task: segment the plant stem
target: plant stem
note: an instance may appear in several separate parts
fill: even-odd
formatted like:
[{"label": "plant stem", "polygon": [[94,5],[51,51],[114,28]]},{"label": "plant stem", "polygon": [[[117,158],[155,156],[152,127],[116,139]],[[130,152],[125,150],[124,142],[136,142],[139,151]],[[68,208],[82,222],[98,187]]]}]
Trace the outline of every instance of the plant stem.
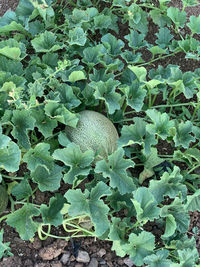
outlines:
[{"label": "plant stem", "polygon": [[19,180],[24,180],[24,177],[10,176],[2,174],[2,177],[10,179]]},{"label": "plant stem", "polygon": [[179,52],[178,50],[178,52],[174,52],[168,55],[164,55],[166,56],[156,58],[144,63],[136,65],[139,66],[143,66],[148,65],[156,61],[161,60],[168,57],[173,56],[177,53]]},{"label": "plant stem", "polygon": [[197,191],[194,186],[190,183],[186,181],[184,181],[184,184],[190,188],[193,192],[196,192]]}]

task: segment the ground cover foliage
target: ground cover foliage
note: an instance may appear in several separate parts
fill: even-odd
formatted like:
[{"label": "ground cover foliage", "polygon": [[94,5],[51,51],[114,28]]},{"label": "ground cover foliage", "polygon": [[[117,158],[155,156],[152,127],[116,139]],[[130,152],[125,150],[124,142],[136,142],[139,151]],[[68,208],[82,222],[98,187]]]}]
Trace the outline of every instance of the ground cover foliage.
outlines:
[{"label": "ground cover foliage", "polygon": [[[191,16],[187,18],[185,8],[197,4],[196,0],[183,0],[182,11],[169,5],[169,1],[131,1],[125,0],[101,1],[79,0],[75,1],[41,0],[21,0],[15,12],[8,10],[0,20],[0,184],[8,192],[1,195],[1,221],[5,220],[8,225],[16,229],[21,239],[32,241],[37,232],[41,240],[50,236],[67,239],[71,237],[92,236],[100,239],[112,241],[112,249],[121,257],[128,255],[136,266],[197,266],[199,258],[195,240],[199,230],[194,227],[192,239],[187,236],[190,220],[189,212],[200,211],[199,169],[200,165],[200,68],[190,71],[181,71],[181,65],[172,64],[158,65],[158,61],[179,55],[185,60],[198,62],[200,57],[200,17]],[[64,130],[66,125],[76,127],[79,117],[78,113],[86,109],[98,111],[107,116],[116,126],[119,134],[118,149],[106,159],[95,161],[95,154],[91,151],[81,152],[80,147],[67,139]],[[42,192],[51,192],[50,202],[39,205],[35,203],[35,193],[38,189]],[[0,257],[11,255],[9,244],[3,242],[3,229],[0,231]],[[65,236],[56,237],[52,233],[52,227],[62,227],[66,232]],[[147,39],[150,20],[158,28],[155,35]],[[161,230],[162,235],[156,236],[148,230],[148,224],[153,222],[156,228]],[[25,165],[26,169],[23,176],[19,176],[20,168]],[[7,201],[7,193],[9,200],[8,213],[4,212]],[[66,188],[64,194],[61,188]]]}]

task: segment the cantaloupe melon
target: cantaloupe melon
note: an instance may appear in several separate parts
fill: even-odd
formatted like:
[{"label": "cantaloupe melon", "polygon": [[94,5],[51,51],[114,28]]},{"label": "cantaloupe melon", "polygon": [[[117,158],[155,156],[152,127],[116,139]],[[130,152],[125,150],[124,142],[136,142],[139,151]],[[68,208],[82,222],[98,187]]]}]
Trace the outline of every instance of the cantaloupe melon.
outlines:
[{"label": "cantaloupe melon", "polygon": [[93,150],[98,160],[102,158],[107,158],[107,156],[111,154],[116,150],[117,146],[118,133],[113,123],[106,117],[100,113],[94,111],[87,110],[80,112],[80,117],[76,129],[66,125],[65,131],[67,136],[70,141],[75,143],[79,145],[81,150],[84,152],[88,150]]}]

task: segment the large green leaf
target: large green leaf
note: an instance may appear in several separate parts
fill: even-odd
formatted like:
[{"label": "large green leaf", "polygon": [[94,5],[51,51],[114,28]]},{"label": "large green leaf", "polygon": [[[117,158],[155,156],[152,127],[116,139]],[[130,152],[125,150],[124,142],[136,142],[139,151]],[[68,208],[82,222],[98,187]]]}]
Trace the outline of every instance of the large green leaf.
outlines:
[{"label": "large green leaf", "polygon": [[150,185],[149,187],[150,191],[158,202],[159,202],[163,201],[165,196],[169,196],[171,198],[175,198],[180,192],[182,193],[182,197],[185,198],[187,193],[187,188],[183,183],[183,177],[180,173],[180,169],[176,166],[175,165],[173,172],[170,173],[166,172],[164,173],[160,179],[161,180],[152,180],[150,181]]},{"label": "large green leaf", "polygon": [[86,33],[84,31],[81,27],[75,27],[74,29],[69,31],[69,39],[68,41],[69,45],[73,45],[84,46],[86,42],[87,38],[86,40]]},{"label": "large green leaf", "polygon": [[38,184],[38,187],[42,192],[47,191],[52,191],[52,192],[56,190],[60,187],[60,183],[62,176],[63,178],[62,172],[63,168],[59,166],[55,165],[50,170],[44,165],[37,165],[36,169],[31,173],[31,176],[34,182]]},{"label": "large green leaf", "polygon": [[63,219],[63,215],[59,212],[61,211],[63,207],[65,202],[65,198],[60,194],[56,194],[56,196],[55,197],[51,197],[49,202],[49,206],[48,206],[44,204],[41,205],[40,209],[42,216],[43,222],[46,224],[50,224],[55,226],[56,227],[62,224]]},{"label": "large green leaf", "polygon": [[190,29],[192,32],[192,34],[200,34],[200,16],[197,17],[193,15],[191,16],[190,17],[190,21],[191,22],[187,23],[187,25]]},{"label": "large green leaf", "polygon": [[119,149],[112,154],[112,155],[108,156],[108,162],[104,160],[98,161],[96,165],[95,171],[98,173],[102,173],[105,178],[109,177],[110,179],[110,186],[113,188],[117,188],[121,194],[123,194],[134,191],[135,187],[134,183],[132,178],[127,175],[126,169],[130,167],[134,167],[134,163],[131,160],[123,158],[124,154],[124,150],[120,147]]},{"label": "large green leaf", "polygon": [[200,211],[200,189],[198,190],[192,195],[188,195],[187,198],[186,208],[189,212],[190,211],[194,212],[195,210]]},{"label": "large green leaf", "polygon": [[137,118],[133,118],[133,122],[135,123],[128,126],[124,125],[122,128],[121,133],[121,135],[118,141],[119,145],[125,146],[133,144],[137,144],[145,146],[144,147],[145,154],[149,154],[151,150],[151,146],[156,144],[157,142],[154,135],[151,134],[146,131],[146,127],[147,123],[142,118],[136,117]]},{"label": "large green leaf", "polygon": [[75,114],[71,112],[66,108],[65,108],[64,104],[60,104],[55,101],[48,101],[48,102],[45,106],[45,114],[50,117],[50,118],[58,121],[64,124],[75,128],[77,124],[78,120],[78,115]]},{"label": "large green leaf", "polygon": [[50,170],[53,166],[53,158],[51,157],[49,152],[50,146],[49,144],[43,143],[42,142],[38,144],[33,148],[31,148],[24,154],[23,161],[25,161],[27,164],[28,168],[30,171],[34,171],[38,165],[44,165]]},{"label": "large green leaf", "polygon": [[127,102],[130,107],[136,110],[136,112],[142,111],[141,110],[144,104],[144,100],[147,92],[146,91],[143,87],[141,83],[138,82],[138,80],[134,80],[130,86],[123,87],[119,89],[126,95]]},{"label": "large green leaf", "polygon": [[169,255],[169,251],[164,249],[161,250],[156,253],[149,256],[145,257],[144,262],[150,267],[169,267],[173,266],[170,264],[172,264],[171,260],[167,259],[167,258]]},{"label": "large green leaf", "polygon": [[168,205],[163,206],[161,210],[161,217],[167,217],[171,214],[174,218],[176,223],[176,230],[182,233],[184,233],[188,231],[189,224],[190,222],[190,218],[187,211],[186,211],[184,206],[179,198],[176,197],[172,203]]},{"label": "large green leaf", "polygon": [[45,138],[52,136],[54,128],[58,127],[57,126],[57,121],[54,119],[50,118],[45,114],[43,109],[34,109],[36,110],[31,110],[31,114],[34,118],[36,121],[35,120],[35,125]]},{"label": "large green leaf", "polygon": [[40,34],[34,38],[31,42],[32,45],[36,52],[53,52],[61,49],[65,46],[64,45],[58,42],[56,42],[56,34],[55,36],[52,32],[46,31],[45,32]]},{"label": "large green leaf", "polygon": [[124,42],[122,40],[118,39],[113,35],[109,33],[105,35],[101,38],[101,40],[102,42],[107,49],[109,54],[112,54],[110,55],[115,56],[121,54],[121,50],[124,46]]},{"label": "large green leaf", "polygon": [[37,223],[33,221],[32,217],[34,216],[38,216],[40,213],[39,209],[37,209],[34,205],[29,203],[30,204],[25,204],[23,207],[8,215],[6,221],[8,225],[16,229],[19,234],[21,239],[26,240],[27,240],[31,239],[34,235],[37,229]]},{"label": "large green leaf", "polygon": [[169,29],[165,27],[166,28],[161,28],[157,34],[156,35],[158,39],[157,38],[156,43],[160,46],[158,47],[165,48],[168,46],[169,46],[170,42],[173,37],[174,36],[170,34],[170,30]]},{"label": "large green leaf", "polygon": [[120,83],[119,82],[110,78],[110,79],[105,82],[100,81],[98,82],[94,82],[94,81],[89,84],[91,87],[95,89],[95,91],[94,95],[96,99],[104,100],[108,109],[109,113],[109,114],[113,114],[115,111],[120,109],[120,105],[121,95],[115,91],[117,87]]},{"label": "large green leaf", "polygon": [[183,28],[185,24],[187,18],[186,17],[186,13],[185,11],[181,11],[177,8],[170,6],[167,10],[167,16],[173,21],[176,26],[176,27],[180,27]]},{"label": "large green leaf", "polygon": [[138,266],[140,266],[144,264],[144,258],[152,253],[155,247],[155,238],[153,234],[149,232],[147,232],[143,230],[140,234],[136,235],[137,234],[132,233],[129,235],[128,244],[126,244],[122,245],[123,250],[129,255],[134,264],[135,264]]},{"label": "large green leaf", "polygon": [[89,173],[91,168],[90,165],[94,159],[94,155],[93,151],[89,150],[84,152],[81,151],[79,146],[73,143],[72,143],[67,146],[67,148],[62,149],[58,149],[54,151],[53,156],[54,159],[62,161],[65,165],[70,167],[70,169],[64,176],[64,181],[68,183],[72,184],[78,176],[82,175],[87,176]]},{"label": "large green leaf", "polygon": [[132,201],[136,210],[138,223],[139,222],[146,223],[149,219],[149,221],[153,221],[158,218],[160,213],[160,209],[157,206],[157,202],[154,197],[153,195],[148,188],[143,187],[139,187],[133,194],[133,198]]},{"label": "large green leaf", "polygon": [[73,190],[68,190],[65,194],[66,199],[72,204],[69,208],[69,216],[84,215],[84,214],[90,216],[93,223],[94,223],[95,229],[97,236],[101,236],[102,235],[107,231],[109,227],[108,214],[109,209],[108,207],[100,198],[111,194],[111,192],[109,188],[105,183],[101,182],[100,182],[91,190],[90,194],[86,189],[84,193],[79,189]]},{"label": "large green leaf", "polygon": [[190,144],[191,143],[195,141],[195,138],[191,135],[192,131],[192,126],[193,126],[191,121],[186,121],[184,122],[178,123],[178,122],[175,124],[176,128],[176,134],[173,139],[175,143],[176,146],[181,146],[185,148],[188,148]]},{"label": "large green leaf", "polygon": [[30,143],[28,135],[28,130],[33,130],[35,122],[35,119],[31,116],[29,111],[24,109],[25,110],[14,110],[13,113],[12,122],[14,126],[14,127],[11,133],[12,133],[13,137],[17,139],[18,140],[18,144],[26,149],[29,149],[30,147]]},{"label": "large green leaf", "polygon": [[150,118],[152,120],[153,124],[148,124],[146,127],[148,132],[152,134],[156,134],[162,138],[163,140],[167,138],[170,134],[170,130],[174,125],[174,121],[169,119],[171,118],[169,116],[167,113],[162,113],[154,109],[150,109],[152,110],[147,110],[146,113]]},{"label": "large green leaf", "polygon": [[147,42],[143,39],[145,38],[145,34],[139,34],[138,32],[131,29],[130,28],[130,32],[129,34],[125,36],[125,38],[128,42],[129,46],[134,50],[140,49],[141,48],[145,46],[146,46]]},{"label": "large green leaf", "polygon": [[16,198],[18,200],[22,199],[27,198],[32,195],[32,190],[30,185],[27,179],[24,179],[26,180],[22,180],[19,184],[16,184],[12,189],[12,196],[13,194]]}]

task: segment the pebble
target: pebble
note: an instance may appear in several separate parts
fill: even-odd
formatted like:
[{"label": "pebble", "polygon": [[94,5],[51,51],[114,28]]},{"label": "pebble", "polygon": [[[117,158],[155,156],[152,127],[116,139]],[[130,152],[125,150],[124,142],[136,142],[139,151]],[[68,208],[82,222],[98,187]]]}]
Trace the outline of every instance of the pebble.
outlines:
[{"label": "pebble", "polygon": [[98,262],[96,258],[92,258],[88,266],[89,267],[98,267]]},{"label": "pebble", "polygon": [[61,262],[57,261],[56,262],[52,262],[51,265],[51,267],[62,267],[63,266]]},{"label": "pebble", "polygon": [[124,260],[124,264],[128,266],[128,267],[132,267],[133,266],[133,262],[129,259],[131,258],[125,258]]},{"label": "pebble", "polygon": [[42,243],[40,239],[37,237],[35,237],[33,242],[32,245],[34,249],[40,249],[42,247]]},{"label": "pebble", "polygon": [[83,264],[77,263],[79,264],[75,264],[75,267],[83,267]]},{"label": "pebble", "polygon": [[97,253],[97,254],[99,257],[103,257],[106,253],[106,250],[103,248],[101,248]]},{"label": "pebble", "polygon": [[100,265],[102,265],[106,264],[106,261],[105,260],[101,260],[100,263]]},{"label": "pebble", "polygon": [[67,264],[67,263],[69,260],[70,256],[70,252],[68,251],[67,251],[62,255],[61,260],[61,261],[63,264]]},{"label": "pebble", "polygon": [[88,253],[85,251],[79,250],[78,255],[76,259],[78,262],[86,263],[90,262],[90,258]]}]

